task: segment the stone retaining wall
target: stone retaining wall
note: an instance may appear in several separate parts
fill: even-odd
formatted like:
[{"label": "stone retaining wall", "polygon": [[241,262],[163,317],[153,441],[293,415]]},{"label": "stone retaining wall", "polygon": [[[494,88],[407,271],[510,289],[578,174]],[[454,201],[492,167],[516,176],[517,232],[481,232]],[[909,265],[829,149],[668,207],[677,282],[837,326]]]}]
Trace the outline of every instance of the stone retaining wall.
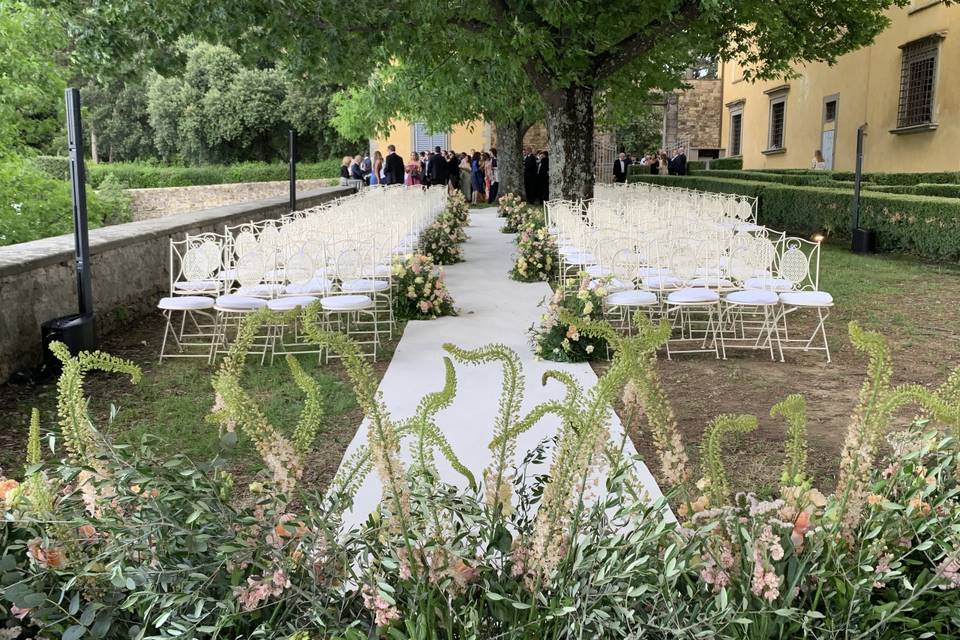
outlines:
[{"label": "stone retaining wall", "polygon": [[[125,191],[132,199],[133,220],[137,221],[169,216],[173,214],[277,197],[284,197],[288,195],[289,183],[285,181],[272,181],[270,182],[240,183],[195,186],[130,189]],[[297,192],[303,193],[309,190],[330,186],[337,183],[337,179],[297,180]]]},{"label": "stone retaining wall", "polygon": [[[281,197],[94,229],[89,234],[92,270],[92,287],[98,332],[102,335],[119,327],[128,319],[140,314],[156,313],[156,301],[169,289],[169,239],[180,239],[187,233],[195,234],[212,231],[222,232],[224,226],[282,216],[288,209],[287,198]],[[15,370],[38,365],[42,359],[40,325],[43,321],[77,312],[76,280],[73,235],[65,235],[0,248],[0,381],[6,381]],[[352,193],[352,188],[329,187],[303,193],[297,202],[304,208]]]}]

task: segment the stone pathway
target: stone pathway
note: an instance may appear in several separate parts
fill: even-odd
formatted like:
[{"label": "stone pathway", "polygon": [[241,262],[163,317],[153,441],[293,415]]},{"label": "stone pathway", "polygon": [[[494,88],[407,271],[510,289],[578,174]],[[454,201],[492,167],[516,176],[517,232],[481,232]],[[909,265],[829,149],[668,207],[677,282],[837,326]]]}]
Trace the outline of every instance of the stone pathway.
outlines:
[{"label": "stone pathway", "polygon": [[[540,384],[542,373],[550,369],[562,369],[574,375],[585,389],[591,388],[598,380],[588,363],[571,364],[539,361],[532,354],[527,331],[541,318],[552,291],[546,283],[521,283],[509,279],[515,247],[514,236],[498,232],[502,222],[493,208],[471,210],[472,226],[467,230],[470,239],[464,246],[465,262],[445,268],[446,282],[460,311],[460,316],[409,322],[380,386],[385,403],[396,421],[412,415],[423,395],[443,388],[444,376],[442,345],[447,342],[470,349],[493,343],[504,344],[520,354],[526,378],[523,412],[545,401],[563,399],[563,389],[559,383],[551,382],[545,387]],[[456,399],[451,407],[438,414],[437,421],[461,461],[480,479],[491,455],[489,449],[501,389],[502,369],[498,364],[462,365],[455,363],[458,383]],[[345,524],[363,521],[381,499],[381,486],[375,472],[371,472],[357,493],[352,514],[347,514]],[[551,414],[518,439],[518,461],[544,438],[552,436],[560,425],[559,419]],[[466,482],[439,456],[436,465],[443,479],[462,486]],[[644,465],[638,472],[651,497],[658,498],[663,494]],[[363,422],[348,449],[347,457],[367,441],[367,424]],[[610,432],[618,444],[623,436],[623,427],[614,414]],[[406,443],[402,451],[404,459],[410,460]],[[628,438],[627,453],[632,455],[635,451]]]}]

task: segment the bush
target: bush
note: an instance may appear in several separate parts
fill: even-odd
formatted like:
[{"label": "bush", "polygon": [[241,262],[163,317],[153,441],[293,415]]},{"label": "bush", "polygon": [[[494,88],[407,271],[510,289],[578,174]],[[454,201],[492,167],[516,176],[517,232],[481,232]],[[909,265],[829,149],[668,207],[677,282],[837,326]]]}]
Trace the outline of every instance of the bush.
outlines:
[{"label": "bush", "polygon": [[710,160],[708,164],[708,168],[714,170],[742,170],[742,158],[720,158]]},{"label": "bush", "polygon": [[[772,228],[802,235],[823,231],[848,238],[852,222],[852,190],[814,186],[799,187],[764,182],[713,178],[665,176],[633,176],[630,180],[724,193],[740,194],[759,198],[758,211],[759,222]],[[877,230],[879,250],[910,253],[932,260],[960,260],[960,201],[950,198],[893,194],[866,190],[861,192],[861,226]]]},{"label": "bush", "polygon": [[58,180],[69,180],[69,158],[62,156],[45,156],[41,155],[30,158],[30,162],[43,173],[49,177]]},{"label": "bush", "polygon": [[[69,182],[53,179],[39,169],[32,161],[13,156],[0,161],[0,193],[3,199],[0,203],[0,246],[20,243],[73,232],[72,196]],[[88,222],[90,228],[127,221],[131,219],[130,201],[117,184],[112,182],[99,191],[87,188]]]},{"label": "bush", "polygon": [[752,180],[764,182],[774,182],[782,184],[801,185],[828,182],[830,177],[813,174],[796,175],[792,174],[778,174],[755,171],[717,170],[696,171],[693,175],[705,177],[712,177],[729,179]]},{"label": "bush", "polygon": [[922,183],[915,186],[916,194],[923,195],[954,198],[960,198],[960,184],[926,184]]},{"label": "bush", "polygon": [[687,162],[687,168],[688,172],[706,170],[708,161],[698,160],[692,160]]},{"label": "bush", "polygon": [[[863,180],[881,185],[898,186],[905,186],[922,184],[955,184],[960,183],[960,172],[923,172],[911,173],[889,172],[864,172]],[[810,169],[764,169],[763,172],[768,173],[800,175],[821,175],[837,181],[853,182],[856,173],[849,171],[818,171]]]},{"label": "bush", "polygon": [[[543,383],[564,387],[564,398],[529,408],[524,401],[524,372],[519,355],[499,344],[470,351],[446,344],[445,351],[462,365],[502,365],[502,398],[489,442],[490,462],[479,477],[451,449],[438,422],[459,391],[456,368],[448,357],[443,388],[423,398],[410,420],[395,420],[378,395],[376,373],[350,338],[320,328],[319,301],[299,317],[308,338],[341,356],[368,424],[367,443],[345,460],[323,496],[301,486],[323,418],[323,393],[291,354],[286,361],[306,397],[297,425],[282,429],[270,423],[242,384],[246,351],[273,316],[265,310],[248,316],[213,380],[215,402],[209,427],[221,429],[224,455],[197,465],[181,455],[164,460],[153,454],[149,435],[140,447],[114,446],[92,421],[83,389],[84,373],[97,369],[141,378],[136,365],[99,353],[71,357],[62,343],[53,346],[62,363],[54,460],[42,459],[39,413],[31,418],[23,483],[0,477],[1,632],[3,637],[126,638],[407,638],[622,638],[649,628],[651,637],[746,638],[954,638],[960,597],[958,442],[960,368],[936,391],[920,385],[891,386],[890,351],[881,336],[850,324],[851,340],[870,362],[846,436],[835,492],[824,496],[807,474],[806,405],[801,395],[787,396],[769,412],[787,422],[784,462],[765,479],[779,494],[773,500],[729,492],[723,449],[725,439],[757,428],[755,416],[720,415],[706,428],[696,469],[659,378],[655,354],[670,335],[669,325],[653,326],[639,313],[636,336],[621,336],[609,326],[563,310],[559,321],[577,325],[583,338],[610,341],[614,359],[595,387],[583,390],[570,372],[546,371]],[[646,495],[640,474],[648,471],[610,438],[609,417],[618,404],[627,430],[642,429],[652,445],[658,480],[676,506],[676,521]],[[240,438],[252,441],[265,466],[248,487],[235,487],[227,457]],[[379,495],[370,517],[347,524],[344,515],[370,472],[377,473]],[[556,434],[517,459],[518,441],[547,414],[558,415]],[[927,416],[890,434],[905,409]],[[440,479],[438,465],[459,474],[457,486]],[[452,428],[487,428],[473,423]]]},{"label": "bush", "polygon": [[[97,188],[109,175],[131,188],[175,187],[250,182],[283,181],[288,179],[288,165],[284,163],[261,163],[250,162],[230,165],[210,165],[191,167],[154,165],[143,163],[87,164],[87,178],[89,183]],[[335,178],[339,176],[339,160],[327,160],[322,162],[297,164],[297,179],[312,179]]]}]

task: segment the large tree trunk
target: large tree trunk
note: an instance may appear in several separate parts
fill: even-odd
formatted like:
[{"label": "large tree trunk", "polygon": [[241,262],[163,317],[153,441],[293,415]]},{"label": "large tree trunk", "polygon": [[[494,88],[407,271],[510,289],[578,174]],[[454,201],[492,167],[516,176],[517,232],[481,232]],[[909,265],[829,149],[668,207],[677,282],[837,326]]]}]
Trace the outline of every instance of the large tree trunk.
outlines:
[{"label": "large tree trunk", "polygon": [[550,197],[573,200],[593,198],[594,185],[594,122],[593,87],[574,85],[563,90],[552,89],[543,94],[546,111],[546,120],[549,142]]},{"label": "large tree trunk", "polygon": [[523,163],[522,146],[523,136],[531,125],[522,121],[512,120],[494,120],[497,139],[497,164],[499,176],[499,194],[513,193],[518,194],[525,198],[523,174]]}]

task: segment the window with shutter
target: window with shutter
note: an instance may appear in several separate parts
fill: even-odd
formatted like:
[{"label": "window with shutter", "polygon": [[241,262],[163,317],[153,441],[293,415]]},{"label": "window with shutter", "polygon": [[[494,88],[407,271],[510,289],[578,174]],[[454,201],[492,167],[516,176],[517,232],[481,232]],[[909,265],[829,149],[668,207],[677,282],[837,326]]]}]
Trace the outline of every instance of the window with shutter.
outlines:
[{"label": "window with shutter", "polygon": [[448,148],[448,133],[444,132],[429,133],[424,123],[414,123],[413,147],[415,152],[426,151],[433,150],[436,146],[440,146],[442,150]]},{"label": "window with shutter", "polygon": [[898,109],[897,128],[902,129],[934,124],[934,99],[939,50],[939,45],[942,38],[937,34],[902,46],[901,77]]}]

